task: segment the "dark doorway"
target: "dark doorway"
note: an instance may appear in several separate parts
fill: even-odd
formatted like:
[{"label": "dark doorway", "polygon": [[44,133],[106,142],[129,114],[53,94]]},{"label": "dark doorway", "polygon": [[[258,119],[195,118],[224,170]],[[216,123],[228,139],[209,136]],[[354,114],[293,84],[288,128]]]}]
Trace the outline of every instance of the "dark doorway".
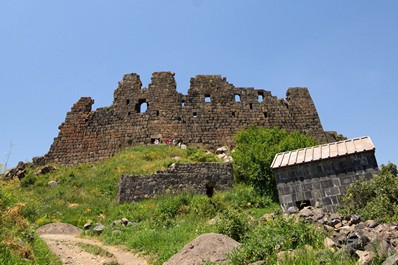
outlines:
[{"label": "dark doorway", "polygon": [[213,196],[214,192],[214,184],[210,183],[207,183],[206,186],[206,195],[210,198]]}]

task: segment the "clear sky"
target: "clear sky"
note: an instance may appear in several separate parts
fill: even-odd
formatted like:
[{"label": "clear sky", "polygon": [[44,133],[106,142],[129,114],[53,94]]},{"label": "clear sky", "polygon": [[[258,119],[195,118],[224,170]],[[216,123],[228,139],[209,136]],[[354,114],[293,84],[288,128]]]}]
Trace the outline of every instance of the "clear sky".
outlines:
[{"label": "clear sky", "polygon": [[370,135],[376,147],[376,156],[379,164],[390,162],[398,163],[397,85],[398,81],[398,0],[373,1],[369,0],[354,1],[346,0],[321,1],[317,0],[240,0],[170,0],[166,1],[108,0],[39,0],[0,0],[0,163],[13,167],[20,161],[31,161],[31,157],[44,155],[57,135],[59,126],[74,103],[82,96],[91,96],[95,101],[94,108],[109,106],[113,99],[113,91],[124,74],[134,72],[139,74],[144,85],[148,85],[153,71],[174,71],[177,82],[177,90],[186,94],[191,78],[198,74],[220,74],[237,87],[251,87],[267,89],[280,98],[285,97],[287,87],[305,86],[309,88],[325,130],[335,130],[350,138]]}]

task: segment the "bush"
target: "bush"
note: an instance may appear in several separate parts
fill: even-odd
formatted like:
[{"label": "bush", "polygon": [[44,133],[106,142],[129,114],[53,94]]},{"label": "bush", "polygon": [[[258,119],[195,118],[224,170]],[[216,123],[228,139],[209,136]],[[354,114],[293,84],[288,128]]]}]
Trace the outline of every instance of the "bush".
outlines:
[{"label": "bush", "polygon": [[267,264],[276,264],[278,252],[303,248],[308,245],[316,249],[321,248],[326,235],[322,232],[316,230],[311,223],[298,222],[293,219],[287,219],[284,217],[279,215],[276,219],[261,223],[255,228],[251,230],[243,240],[243,244],[242,247],[231,253],[230,258],[232,264],[247,264],[262,260]]},{"label": "bush", "polygon": [[245,214],[241,211],[235,209],[229,208],[220,214],[220,219],[217,224],[217,232],[228,236],[239,242],[244,238],[244,236],[249,229],[249,223]]},{"label": "bush", "polygon": [[346,214],[353,213],[359,214],[362,218],[375,220],[379,222],[390,222],[395,221],[398,216],[398,182],[397,169],[396,165],[390,163],[386,165],[382,165],[379,174],[374,176],[371,180],[366,181],[362,178],[349,186],[348,186],[345,194],[342,198],[343,203],[340,210]]},{"label": "bush", "polygon": [[259,127],[252,127],[244,131],[239,132],[236,136],[236,147],[233,153],[233,160],[235,173],[237,181],[250,184],[263,194],[268,194],[276,199],[276,188],[274,175],[270,167],[274,158],[277,153],[316,145],[318,144],[314,138],[306,136],[297,132],[288,133],[284,130],[281,130],[276,128],[270,129]]}]

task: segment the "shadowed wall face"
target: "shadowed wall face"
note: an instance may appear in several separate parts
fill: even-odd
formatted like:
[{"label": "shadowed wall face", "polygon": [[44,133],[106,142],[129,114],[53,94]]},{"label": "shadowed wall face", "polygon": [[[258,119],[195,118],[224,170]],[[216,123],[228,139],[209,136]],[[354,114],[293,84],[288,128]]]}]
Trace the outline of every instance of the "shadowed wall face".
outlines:
[{"label": "shadowed wall face", "polygon": [[269,127],[275,126],[291,131],[295,130],[313,136],[321,142],[327,142],[328,138],[323,129],[314,104],[309,93],[306,88],[288,88],[285,99],[279,99],[273,96],[270,91],[251,88],[236,88],[220,75],[199,75],[191,79],[187,96],[177,92],[174,74],[170,72],[154,72],[148,88],[143,88],[138,74],[126,74],[114,92],[114,100],[111,106],[92,111],[91,106],[95,101],[88,97],[81,98],[66,115],[65,122],[60,125],[60,130],[44,159],[36,160],[70,165],[96,161],[112,156],[116,152],[131,145],[150,144],[157,139],[163,140],[167,138],[190,145],[200,145],[206,148],[213,149],[225,145],[230,146],[234,145],[233,137],[236,132],[254,125]]}]

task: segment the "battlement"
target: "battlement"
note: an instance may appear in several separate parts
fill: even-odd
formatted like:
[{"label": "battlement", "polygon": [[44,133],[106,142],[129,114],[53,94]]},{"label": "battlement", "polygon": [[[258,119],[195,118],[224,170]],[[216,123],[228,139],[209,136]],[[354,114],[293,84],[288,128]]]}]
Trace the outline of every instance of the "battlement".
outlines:
[{"label": "battlement", "polygon": [[176,81],[172,72],[154,72],[147,88],[143,88],[139,75],[133,73],[124,75],[114,92],[114,100],[111,106],[92,111],[91,107],[95,100],[88,97],[81,98],[66,115],[65,122],[61,124],[59,134],[55,139],[48,153],[44,157],[46,162],[52,162],[64,164],[76,164],[95,161],[111,156],[116,152],[131,145],[146,144],[151,144],[157,139],[161,140],[167,137],[189,145],[199,145],[212,149],[225,145],[230,146],[234,145],[233,137],[236,132],[254,125],[269,127],[279,127],[291,131],[296,130],[315,137],[322,142],[326,142],[327,138],[323,129],[314,104],[307,88],[288,88],[285,99],[279,99],[266,90],[251,88],[238,88],[227,82],[226,78],[219,75],[198,75],[190,79],[190,87],[186,96],[176,90]]}]

